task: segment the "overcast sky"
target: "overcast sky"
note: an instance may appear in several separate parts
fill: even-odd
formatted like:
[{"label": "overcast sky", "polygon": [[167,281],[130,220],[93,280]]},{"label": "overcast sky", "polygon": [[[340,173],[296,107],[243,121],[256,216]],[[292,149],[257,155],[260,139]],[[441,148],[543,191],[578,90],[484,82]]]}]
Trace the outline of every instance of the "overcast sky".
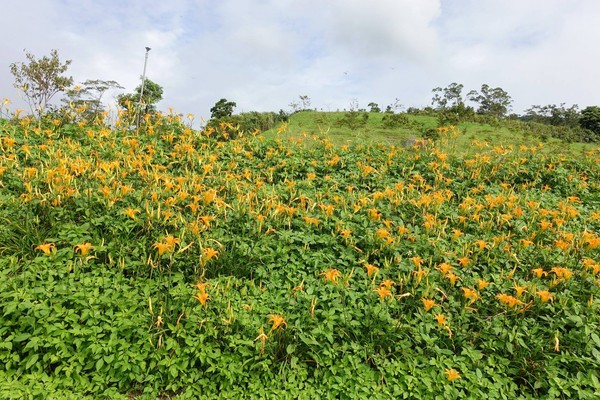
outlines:
[{"label": "overcast sky", "polygon": [[141,81],[146,46],[151,47],[146,76],[164,87],[164,98],[158,108],[165,110],[172,106],[179,113],[210,117],[209,108],[222,97],[237,102],[236,112],[290,110],[289,104],[305,94],[312,100],[312,107],[327,110],[346,109],[355,101],[362,107],[373,101],[384,107],[398,99],[405,106],[423,107],[431,103],[431,89],[455,82],[465,84],[464,94],[485,84],[505,89],[514,98],[513,111],[520,112],[532,105],[559,104],[600,105],[600,0],[160,0],[3,0],[2,5],[0,87],[0,97],[13,100],[13,108],[21,105],[8,64],[25,60],[24,49],[40,57],[57,48],[62,59],[72,59],[69,73],[78,83],[87,79],[116,80],[130,93]]}]

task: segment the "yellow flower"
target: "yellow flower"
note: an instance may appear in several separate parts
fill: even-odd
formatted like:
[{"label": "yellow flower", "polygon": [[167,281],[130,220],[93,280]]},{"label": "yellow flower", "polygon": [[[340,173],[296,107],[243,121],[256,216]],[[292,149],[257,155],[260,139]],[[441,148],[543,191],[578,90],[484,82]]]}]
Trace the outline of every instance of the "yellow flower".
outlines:
[{"label": "yellow flower", "polygon": [[411,260],[415,266],[415,267],[419,268],[422,264],[424,260],[421,257],[417,256],[413,256],[415,257],[411,257]]},{"label": "yellow flower", "polygon": [[46,255],[50,255],[52,251],[55,247],[55,244],[53,243],[44,243],[39,245],[34,249],[43,251]]},{"label": "yellow flower", "polygon": [[84,256],[88,254],[89,250],[93,248],[92,244],[88,242],[81,244],[75,246],[75,252],[79,251],[82,256]]},{"label": "yellow flower", "polygon": [[336,283],[338,278],[341,276],[341,272],[339,270],[335,269],[330,269],[322,274],[324,277],[325,281],[330,281],[328,282]]},{"label": "yellow flower", "polygon": [[384,300],[387,297],[393,297],[393,295],[391,291],[386,287],[384,286],[380,286],[380,287],[373,290],[379,295],[380,299],[380,300]]},{"label": "yellow flower", "polygon": [[412,274],[416,276],[417,282],[417,284],[420,284],[421,280],[422,282],[423,277],[427,275],[429,271],[428,270],[424,270],[420,269],[416,271],[412,271]]},{"label": "yellow flower", "polygon": [[268,321],[272,324],[271,331],[277,330],[279,328],[283,326],[287,326],[287,324],[283,316],[278,314],[269,314],[268,317]]},{"label": "yellow flower", "polygon": [[444,275],[446,275],[450,273],[453,268],[450,264],[444,262],[440,264],[437,269]]},{"label": "yellow flower", "polygon": [[376,236],[381,239],[385,239],[389,237],[389,232],[387,229],[383,228],[378,228],[376,231]]},{"label": "yellow flower", "polygon": [[396,283],[393,280],[387,279],[380,283],[380,287],[385,287],[389,289],[391,287]]},{"label": "yellow flower", "polygon": [[469,299],[469,304],[471,304],[477,300],[479,296],[475,290],[465,287],[461,287],[461,290],[463,290],[464,296],[465,298]]},{"label": "yellow flower", "polygon": [[543,220],[540,222],[540,226],[541,230],[546,230],[550,228],[553,224],[550,222]]},{"label": "yellow flower", "polygon": [[456,281],[460,279],[456,274],[452,273],[448,273],[445,277],[449,280],[451,285],[454,286]]},{"label": "yellow flower", "polygon": [[540,278],[543,276],[547,275],[547,272],[544,271],[543,268],[534,268],[536,269],[532,269],[532,273],[538,278]]},{"label": "yellow flower", "polygon": [[567,280],[568,279],[572,276],[573,272],[567,268],[561,267],[553,267],[550,272],[553,272],[559,279],[563,279]]},{"label": "yellow flower", "polygon": [[523,302],[512,296],[502,293],[496,296],[497,299],[502,303],[506,305],[511,308],[516,307],[514,306],[519,305],[523,304]]},{"label": "yellow flower", "polygon": [[339,232],[341,236],[345,239],[347,239],[351,234],[352,233],[351,230],[347,229],[341,229]]},{"label": "yellow flower", "polygon": [[478,290],[482,290],[488,286],[490,282],[484,279],[478,279]]},{"label": "yellow flower", "polygon": [[446,317],[443,314],[439,313],[440,314],[436,314],[435,317],[437,321],[438,325],[442,326],[446,325],[447,321]]},{"label": "yellow flower", "polygon": [[516,295],[517,298],[521,296],[526,290],[527,288],[516,284],[512,287],[515,289]]},{"label": "yellow flower", "polygon": [[458,261],[461,266],[468,266],[470,264],[470,260],[466,255],[465,257],[459,258]]},{"label": "yellow flower", "polygon": [[205,305],[209,299],[210,298],[208,294],[204,291],[201,291],[196,294],[195,298],[199,301],[201,305]]},{"label": "yellow flower", "polygon": [[170,246],[166,243],[158,242],[152,246],[158,250],[159,255],[163,255],[166,252],[170,250]]},{"label": "yellow flower", "polygon": [[554,295],[548,291],[547,290],[543,290],[541,291],[537,291],[536,294],[540,299],[543,302],[547,302],[548,300],[553,301]]},{"label": "yellow flower", "polygon": [[219,252],[216,250],[210,247],[207,247],[203,249],[203,258],[204,262],[206,262],[217,256],[218,256]]},{"label": "yellow flower", "polygon": [[166,243],[169,247],[169,250],[173,250],[175,246],[176,243],[177,245],[180,241],[181,240],[170,235],[164,238],[164,239]]},{"label": "yellow flower", "polygon": [[462,234],[463,236],[463,232],[459,229],[453,229],[453,238],[454,240],[458,239]]},{"label": "yellow flower", "polygon": [[483,240],[478,240],[473,244],[477,245],[480,251],[484,249],[487,245],[487,243]]},{"label": "yellow flower", "polygon": [[371,264],[365,264],[365,267],[367,271],[367,274],[369,277],[375,273],[377,273],[379,270],[379,268]]},{"label": "yellow flower", "polygon": [[128,208],[122,212],[132,219],[136,220],[136,213],[139,213],[140,211],[141,210],[130,208]]},{"label": "yellow flower", "polygon": [[432,307],[437,306],[437,305],[433,299],[429,299],[423,298],[420,300],[423,302],[424,306],[426,312],[430,310]]},{"label": "yellow flower", "polygon": [[205,282],[198,281],[194,286],[195,287],[200,291],[202,292],[205,291],[206,287],[210,285],[209,284]]},{"label": "yellow flower", "polygon": [[445,370],[445,374],[448,380],[451,381],[456,379],[460,379],[461,377],[459,373],[459,372],[452,368]]},{"label": "yellow flower", "polygon": [[313,225],[317,226],[318,225],[320,221],[317,218],[306,216],[305,215],[304,220],[307,225]]}]

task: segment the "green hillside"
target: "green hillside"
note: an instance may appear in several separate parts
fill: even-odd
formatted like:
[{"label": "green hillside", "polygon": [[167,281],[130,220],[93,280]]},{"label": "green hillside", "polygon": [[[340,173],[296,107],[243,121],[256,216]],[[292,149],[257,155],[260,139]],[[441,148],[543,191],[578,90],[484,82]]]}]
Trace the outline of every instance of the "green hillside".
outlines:
[{"label": "green hillside", "polygon": [[[286,133],[292,136],[304,133],[323,135],[336,144],[355,144],[361,142],[367,142],[398,146],[406,146],[412,144],[414,140],[428,136],[428,131],[435,131],[438,126],[438,118],[434,116],[427,116],[404,114],[400,115],[408,121],[401,122],[396,126],[386,126],[383,119],[390,116],[384,113],[357,113],[356,120],[361,121],[360,115],[367,115],[366,124],[353,126],[343,122],[345,117],[352,113],[340,112],[303,111],[291,115]],[[474,122],[462,122],[455,125],[460,133],[456,141],[457,149],[467,151],[471,148],[473,140],[488,142],[491,145],[499,144],[519,146],[532,146],[543,142],[547,151],[554,151],[580,153],[594,148],[595,144],[579,143],[568,143],[564,141],[550,136],[546,133],[533,132],[529,125],[520,121],[513,121],[507,120],[498,122],[493,125]],[[276,129],[272,129],[264,134],[270,138],[275,137]],[[553,128],[548,127],[548,132]]]},{"label": "green hillside", "polygon": [[371,114],[361,127],[344,113],[301,112],[266,134],[237,132],[225,123],[199,132],[186,125],[178,114],[148,116],[136,131],[131,115],[112,122],[79,120],[76,124],[41,123],[27,117],[0,124],[0,399],[103,399],[290,398],[323,399],[377,398],[504,399],[557,398],[595,399],[600,392],[600,176],[600,148],[581,144],[571,146],[482,124],[438,128],[434,117],[399,116],[401,126],[383,127],[384,114]]}]

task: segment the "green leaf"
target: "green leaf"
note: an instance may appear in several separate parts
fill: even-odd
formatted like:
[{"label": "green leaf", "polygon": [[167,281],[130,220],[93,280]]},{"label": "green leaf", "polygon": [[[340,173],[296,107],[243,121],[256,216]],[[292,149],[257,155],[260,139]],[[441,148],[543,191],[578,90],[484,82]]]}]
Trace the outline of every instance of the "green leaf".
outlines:
[{"label": "green leaf", "polygon": [[25,365],[25,369],[27,370],[31,368],[30,367],[36,363],[39,357],[39,354],[35,353],[37,354],[33,354],[27,361]]},{"label": "green leaf", "polygon": [[599,348],[600,346],[600,338],[596,333],[592,333],[591,336],[592,339]]},{"label": "green leaf", "polygon": [[29,339],[32,336],[28,333],[19,333],[21,334],[17,334],[13,340],[16,342],[21,342]]}]

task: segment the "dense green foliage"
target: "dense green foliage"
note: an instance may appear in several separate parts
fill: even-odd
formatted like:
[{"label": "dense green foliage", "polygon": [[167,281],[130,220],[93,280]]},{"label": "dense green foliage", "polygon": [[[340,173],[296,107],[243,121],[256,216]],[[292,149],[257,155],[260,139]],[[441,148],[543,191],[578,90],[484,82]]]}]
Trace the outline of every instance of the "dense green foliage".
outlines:
[{"label": "dense green foliage", "polygon": [[599,394],[600,326],[600,148],[574,157],[548,152],[543,144],[515,146],[468,138],[456,128],[439,128],[437,142],[417,140],[409,148],[369,142],[336,145],[326,136],[309,133],[289,134],[287,124],[268,136],[239,134],[232,140],[225,125],[199,132],[185,126],[177,115],[157,115],[133,135],[126,120],[111,128],[101,123],[39,127],[27,118],[1,124],[0,144],[0,397],[5,398],[213,398],[432,398],[597,398]]},{"label": "dense green foliage", "polygon": [[583,128],[587,129],[592,132],[596,135],[596,137],[600,138],[600,107],[596,106],[589,106],[582,110],[581,114],[580,123]]},{"label": "dense green foliage", "polygon": [[236,106],[236,103],[228,100],[222,97],[210,110],[211,114],[211,119],[219,119],[231,116]]},{"label": "dense green foliage", "polygon": [[143,115],[156,113],[156,104],[162,100],[163,96],[163,87],[147,78],[146,78],[143,83],[136,87],[134,93],[122,94],[118,96],[118,102],[120,107],[131,112],[139,112]]}]

